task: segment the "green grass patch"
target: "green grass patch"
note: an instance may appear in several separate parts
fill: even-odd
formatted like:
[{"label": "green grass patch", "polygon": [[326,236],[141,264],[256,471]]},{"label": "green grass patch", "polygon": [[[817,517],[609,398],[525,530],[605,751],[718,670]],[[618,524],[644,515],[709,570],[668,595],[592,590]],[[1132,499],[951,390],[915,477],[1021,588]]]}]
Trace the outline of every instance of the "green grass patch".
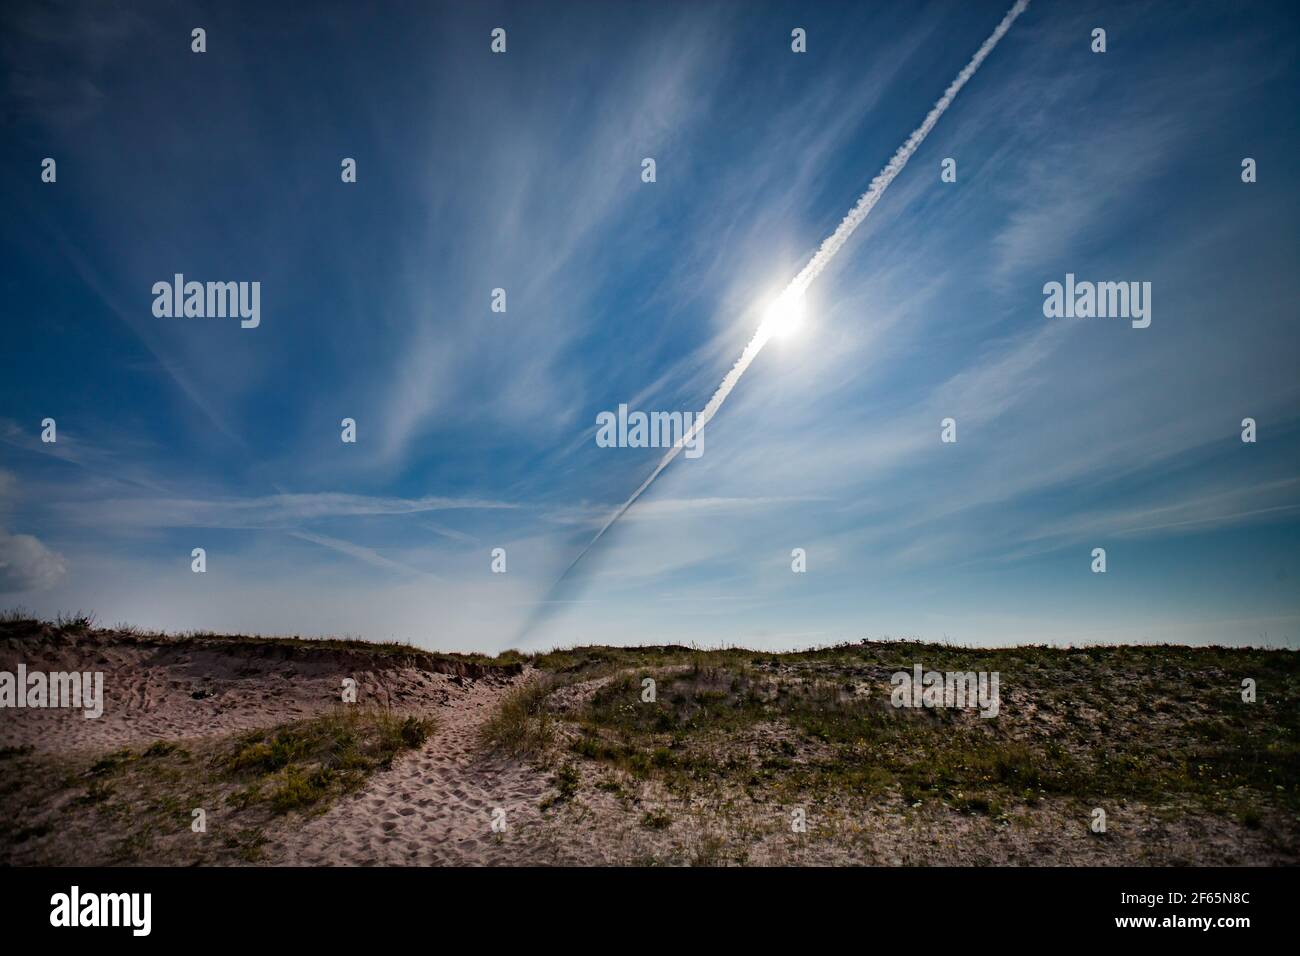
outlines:
[{"label": "green grass patch", "polygon": [[265,800],[277,814],[312,807],[331,797],[357,789],[372,772],[388,768],[398,753],[422,746],[434,727],[430,721],[409,716],[400,718],[385,712],[349,708],[336,714],[238,735],[232,747],[214,761],[214,769],[225,779],[242,785],[232,797],[234,805],[244,808]]},{"label": "green grass patch", "polygon": [[[54,865],[87,864],[76,853],[78,831],[112,832],[116,839],[95,864],[253,862],[261,857],[266,827],[285,814],[317,814],[327,809],[338,796],[359,789],[373,773],[384,771],[402,753],[422,746],[434,728],[431,720],[351,707],[327,715],[182,746],[174,741],[158,741],[139,749],[123,748],[93,758],[57,758],[50,755],[15,755],[13,781],[27,781],[28,795],[19,789],[5,801],[14,817],[0,827],[0,863],[12,862],[24,848],[40,845],[38,862]],[[45,796],[51,780],[72,792],[71,800],[52,805]],[[206,832],[192,830],[195,809],[205,812]]]},{"label": "green grass patch", "polygon": [[534,757],[540,755],[553,739],[553,719],[547,708],[546,699],[554,684],[548,679],[538,679],[513,688],[506,693],[495,711],[483,725],[480,735],[481,743],[488,749],[520,757]]},{"label": "green grass patch", "polygon": [[[622,654],[629,667],[601,687],[575,719],[571,752],[584,759],[601,762],[641,779],[655,778],[682,794],[726,784],[781,799],[900,796],[906,804],[933,798],[966,812],[1000,816],[1004,805],[1057,797],[1159,800],[1184,796],[1222,813],[1253,819],[1252,800],[1300,810],[1300,655],[1283,651],[1182,647],[1057,649],[1037,647],[984,650],[892,643],[855,645],[784,655],[758,655],[745,651],[651,653],[637,647]],[[973,710],[893,708],[889,676],[920,660],[927,670],[999,671],[1002,710],[994,719],[979,718]],[[621,655],[617,649],[588,648],[550,657],[549,663],[582,672],[613,668]],[[1241,675],[1253,676],[1269,692],[1250,705],[1240,701]],[[641,700],[643,678],[656,679],[656,701]]]}]

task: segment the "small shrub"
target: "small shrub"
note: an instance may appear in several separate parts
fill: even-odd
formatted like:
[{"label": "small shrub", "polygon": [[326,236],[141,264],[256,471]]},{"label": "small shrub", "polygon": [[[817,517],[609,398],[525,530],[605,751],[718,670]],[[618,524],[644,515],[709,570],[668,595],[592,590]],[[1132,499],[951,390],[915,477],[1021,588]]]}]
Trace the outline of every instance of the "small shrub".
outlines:
[{"label": "small shrub", "polygon": [[641,820],[641,826],[647,829],[658,831],[664,830],[672,824],[672,817],[663,811],[646,811]]}]

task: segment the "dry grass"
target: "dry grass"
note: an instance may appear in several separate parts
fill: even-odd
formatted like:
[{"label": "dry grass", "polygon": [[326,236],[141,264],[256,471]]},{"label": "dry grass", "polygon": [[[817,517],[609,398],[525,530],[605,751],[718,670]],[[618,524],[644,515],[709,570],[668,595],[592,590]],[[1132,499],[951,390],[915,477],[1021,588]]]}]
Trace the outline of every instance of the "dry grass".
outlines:
[{"label": "dry grass", "polygon": [[535,757],[543,753],[553,740],[553,719],[546,706],[547,698],[556,685],[553,678],[542,676],[524,683],[508,692],[497,709],[482,727],[481,741],[488,749],[518,757]]}]

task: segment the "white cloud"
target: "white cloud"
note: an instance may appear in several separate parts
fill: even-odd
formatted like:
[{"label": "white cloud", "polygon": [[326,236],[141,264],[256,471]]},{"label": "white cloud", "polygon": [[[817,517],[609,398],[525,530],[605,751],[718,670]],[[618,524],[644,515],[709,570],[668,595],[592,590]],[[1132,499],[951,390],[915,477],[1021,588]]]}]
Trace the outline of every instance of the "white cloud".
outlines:
[{"label": "white cloud", "polygon": [[12,535],[0,528],[0,593],[8,593],[47,589],[58,583],[66,572],[66,563],[62,556],[45,547],[36,537],[25,534]]}]

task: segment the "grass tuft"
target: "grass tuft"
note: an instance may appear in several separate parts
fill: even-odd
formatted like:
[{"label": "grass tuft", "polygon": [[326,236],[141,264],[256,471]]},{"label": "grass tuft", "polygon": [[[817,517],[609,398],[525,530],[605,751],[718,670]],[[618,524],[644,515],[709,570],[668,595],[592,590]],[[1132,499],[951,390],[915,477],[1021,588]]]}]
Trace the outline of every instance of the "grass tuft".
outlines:
[{"label": "grass tuft", "polygon": [[488,749],[521,757],[535,757],[541,754],[551,742],[553,737],[552,718],[547,708],[547,698],[553,687],[550,680],[543,678],[520,685],[507,692],[497,710],[484,724],[481,733],[481,742]]}]

